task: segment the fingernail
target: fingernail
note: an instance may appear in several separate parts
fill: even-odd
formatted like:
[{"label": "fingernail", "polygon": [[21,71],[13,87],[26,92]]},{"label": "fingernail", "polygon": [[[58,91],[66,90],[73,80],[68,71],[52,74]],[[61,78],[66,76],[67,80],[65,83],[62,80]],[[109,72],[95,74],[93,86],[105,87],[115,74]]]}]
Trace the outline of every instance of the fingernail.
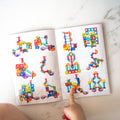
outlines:
[{"label": "fingernail", "polygon": [[75,89],[75,86],[73,86],[73,89]]}]

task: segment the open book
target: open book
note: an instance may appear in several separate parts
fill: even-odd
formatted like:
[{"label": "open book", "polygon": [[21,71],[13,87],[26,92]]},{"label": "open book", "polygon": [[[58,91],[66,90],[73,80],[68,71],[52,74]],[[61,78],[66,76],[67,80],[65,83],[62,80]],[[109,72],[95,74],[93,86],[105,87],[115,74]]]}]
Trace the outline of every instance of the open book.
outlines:
[{"label": "open book", "polygon": [[12,74],[15,85],[15,90],[17,102],[19,104],[30,104],[50,102],[59,101],[62,99],[68,99],[69,92],[72,86],[75,86],[75,97],[93,96],[102,95],[106,95],[110,93],[108,77],[105,52],[103,35],[102,30],[102,24],[97,24],[95,25],[91,25],[75,27],[66,28],[53,30],[45,30],[29,32],[18,34],[11,37],[10,45],[11,53],[11,60]]}]

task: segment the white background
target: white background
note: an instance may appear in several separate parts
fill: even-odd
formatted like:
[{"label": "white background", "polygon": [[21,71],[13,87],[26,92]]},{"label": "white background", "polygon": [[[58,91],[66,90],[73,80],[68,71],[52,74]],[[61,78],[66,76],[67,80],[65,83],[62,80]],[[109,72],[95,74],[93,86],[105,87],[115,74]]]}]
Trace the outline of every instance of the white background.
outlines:
[{"label": "white background", "polygon": [[[0,103],[7,102],[14,104],[15,102],[15,97],[13,83],[10,77],[9,64],[10,64],[8,56],[8,34],[26,31],[36,30],[46,28],[57,28],[62,27],[73,26],[97,23],[102,23],[104,27],[104,33],[105,43],[107,54],[107,58],[109,74],[111,90],[111,95],[107,96],[92,97],[80,98],[75,101],[81,104],[85,112],[86,116],[88,120],[114,120],[112,119],[119,120],[120,118],[120,114],[119,116],[120,110],[120,39],[119,35],[120,31],[120,0],[0,0],[0,53],[1,57],[0,62],[0,73],[1,77],[0,82]],[[54,103],[25,106],[20,106],[18,108],[34,120],[60,120],[63,113],[63,107],[69,103],[67,101],[58,102]]]}]

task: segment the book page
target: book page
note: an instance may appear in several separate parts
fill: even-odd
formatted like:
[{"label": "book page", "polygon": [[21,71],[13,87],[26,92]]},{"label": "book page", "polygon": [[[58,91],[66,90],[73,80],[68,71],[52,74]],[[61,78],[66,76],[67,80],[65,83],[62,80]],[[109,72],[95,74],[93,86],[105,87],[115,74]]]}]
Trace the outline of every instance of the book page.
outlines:
[{"label": "book page", "polygon": [[21,105],[24,104],[32,104],[39,103],[52,102],[57,101],[61,99],[61,94],[59,76],[58,63],[57,56],[55,39],[55,35],[54,30],[46,30],[42,31],[36,31],[23,33],[11,36],[9,45],[10,47],[10,52],[11,66],[11,70],[13,78],[15,85],[15,91],[16,95],[17,103]]},{"label": "book page", "polygon": [[57,29],[55,32],[56,38],[57,48],[59,63],[60,72],[61,86],[62,91],[63,99],[68,99],[68,97],[70,90],[72,86],[75,86],[75,97],[93,96],[102,95],[106,95],[110,93],[109,86],[107,69],[106,62],[105,50],[104,46],[104,42],[101,23],[96,25],[92,25],[76,27],[67,28],[61,29]]}]

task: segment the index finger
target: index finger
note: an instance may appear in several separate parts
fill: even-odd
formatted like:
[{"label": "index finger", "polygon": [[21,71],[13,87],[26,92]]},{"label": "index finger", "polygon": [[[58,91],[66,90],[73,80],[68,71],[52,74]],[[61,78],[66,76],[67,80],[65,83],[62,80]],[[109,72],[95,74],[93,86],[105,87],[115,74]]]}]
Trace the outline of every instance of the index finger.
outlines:
[{"label": "index finger", "polygon": [[72,86],[72,87],[69,94],[69,99],[70,105],[75,103],[74,98],[74,96],[75,86]]}]

